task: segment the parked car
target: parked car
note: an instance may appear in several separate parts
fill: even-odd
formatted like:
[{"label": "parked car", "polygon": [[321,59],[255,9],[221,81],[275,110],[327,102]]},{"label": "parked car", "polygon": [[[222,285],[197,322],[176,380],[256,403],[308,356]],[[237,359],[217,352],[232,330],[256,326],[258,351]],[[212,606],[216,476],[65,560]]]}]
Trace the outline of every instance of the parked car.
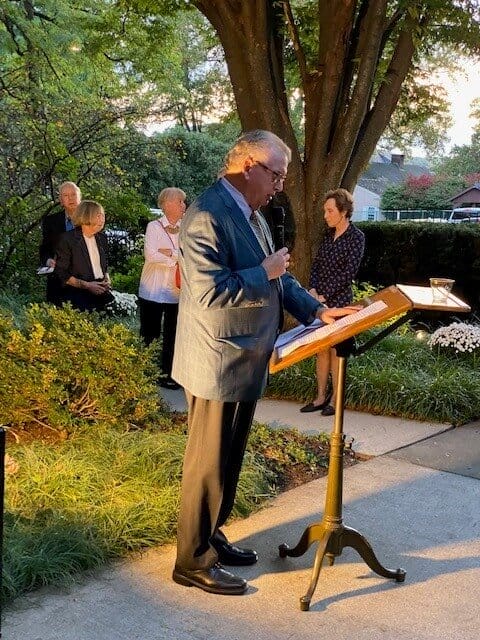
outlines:
[{"label": "parked car", "polygon": [[480,223],[480,207],[462,207],[453,209],[448,219],[448,223],[460,223],[469,222]]}]

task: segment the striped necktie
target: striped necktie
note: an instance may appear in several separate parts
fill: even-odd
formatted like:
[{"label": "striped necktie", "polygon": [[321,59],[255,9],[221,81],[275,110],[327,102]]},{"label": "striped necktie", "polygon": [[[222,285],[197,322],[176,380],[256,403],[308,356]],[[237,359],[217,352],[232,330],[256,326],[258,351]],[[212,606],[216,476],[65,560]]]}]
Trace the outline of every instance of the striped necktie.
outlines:
[{"label": "striped necktie", "polygon": [[256,211],[252,211],[250,218],[250,224],[261,247],[266,255],[270,255],[270,250],[263,230],[262,228]]}]

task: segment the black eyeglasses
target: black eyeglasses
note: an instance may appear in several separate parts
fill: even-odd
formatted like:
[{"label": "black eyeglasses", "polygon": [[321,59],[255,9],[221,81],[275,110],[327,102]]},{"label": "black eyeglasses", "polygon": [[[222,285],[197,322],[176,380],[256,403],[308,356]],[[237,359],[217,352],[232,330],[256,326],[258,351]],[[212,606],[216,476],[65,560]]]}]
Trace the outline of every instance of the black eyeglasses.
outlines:
[{"label": "black eyeglasses", "polygon": [[278,172],[275,171],[268,167],[268,166],[257,160],[255,160],[255,163],[261,167],[267,172],[271,174],[272,183],[275,184],[279,184],[285,181],[287,177],[285,174]]}]

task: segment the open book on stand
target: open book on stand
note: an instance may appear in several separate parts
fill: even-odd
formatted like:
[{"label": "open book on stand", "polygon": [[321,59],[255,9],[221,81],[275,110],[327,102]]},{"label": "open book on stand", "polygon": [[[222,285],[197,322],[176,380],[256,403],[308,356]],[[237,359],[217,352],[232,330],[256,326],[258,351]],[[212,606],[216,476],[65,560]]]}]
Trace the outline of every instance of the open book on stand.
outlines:
[{"label": "open book on stand", "polygon": [[317,320],[309,326],[301,325],[281,334],[277,339],[269,366],[270,373],[274,373],[320,351],[331,347],[360,333],[413,309],[454,312],[470,312],[470,307],[461,300],[450,294],[447,301],[440,303],[433,302],[431,288],[406,285],[392,285],[370,297],[365,298],[358,303],[364,307],[359,311],[344,317],[331,324],[325,324]]},{"label": "open book on stand", "polygon": [[363,318],[374,315],[387,308],[386,303],[381,300],[375,302],[350,315],[344,317],[331,324],[326,324],[316,319],[310,326],[301,325],[281,334],[277,339],[275,346],[276,356],[281,359],[291,353],[301,346],[307,345],[320,340],[340,330],[340,329],[356,323]]}]

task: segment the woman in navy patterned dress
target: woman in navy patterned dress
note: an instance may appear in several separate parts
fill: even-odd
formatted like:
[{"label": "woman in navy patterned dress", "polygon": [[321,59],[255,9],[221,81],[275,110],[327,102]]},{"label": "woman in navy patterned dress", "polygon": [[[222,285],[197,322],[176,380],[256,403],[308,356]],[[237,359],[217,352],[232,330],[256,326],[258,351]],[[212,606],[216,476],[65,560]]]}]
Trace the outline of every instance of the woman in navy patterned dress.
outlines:
[{"label": "woman in navy patterned dress", "polygon": [[[350,304],[353,298],[352,285],[363,256],[365,243],[364,234],[350,222],[353,211],[353,199],[351,194],[343,188],[327,192],[324,198],[324,217],[328,228],[312,265],[309,284],[309,292],[320,301],[330,307],[342,307]],[[322,415],[333,415],[334,411],[338,366],[338,359],[334,348],[318,352],[316,365],[317,379],[317,395],[314,400],[300,409],[301,412],[321,411]],[[332,377],[332,390],[327,392],[328,381],[330,373]]]}]

